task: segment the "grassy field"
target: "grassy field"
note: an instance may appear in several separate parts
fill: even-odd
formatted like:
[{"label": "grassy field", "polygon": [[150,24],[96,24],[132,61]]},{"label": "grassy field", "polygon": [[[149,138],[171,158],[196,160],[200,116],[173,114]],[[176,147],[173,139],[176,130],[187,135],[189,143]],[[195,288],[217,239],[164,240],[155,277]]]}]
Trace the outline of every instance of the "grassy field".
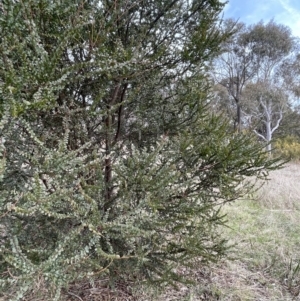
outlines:
[{"label": "grassy field", "polygon": [[294,300],[300,300],[299,294],[300,290],[300,165],[294,164],[288,164],[285,168],[271,173],[269,182],[258,191],[254,200],[241,200],[230,206],[224,208],[228,215],[229,227],[224,233],[235,246],[231,255],[235,260],[225,262],[217,267],[214,275],[216,288],[220,293],[220,300]]},{"label": "grassy field", "polygon": [[180,291],[170,290],[162,296],[144,296],[144,300],[154,301],[159,300],[193,300],[258,301],[281,301],[300,300],[300,164],[290,163],[285,168],[270,173],[270,180],[255,194],[254,199],[241,200],[224,208],[228,219],[228,228],[222,230],[223,234],[233,246],[230,252],[230,260],[227,259],[209,268],[195,273],[195,279],[199,284],[194,288],[181,287]]}]

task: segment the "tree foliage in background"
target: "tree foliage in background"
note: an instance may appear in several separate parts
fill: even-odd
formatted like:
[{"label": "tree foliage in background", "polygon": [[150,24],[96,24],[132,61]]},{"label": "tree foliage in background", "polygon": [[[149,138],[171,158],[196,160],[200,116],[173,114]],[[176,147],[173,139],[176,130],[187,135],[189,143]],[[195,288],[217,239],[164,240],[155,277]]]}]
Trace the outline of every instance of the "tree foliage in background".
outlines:
[{"label": "tree foliage in background", "polygon": [[215,90],[217,98],[217,107],[225,109],[226,114],[233,120],[233,126],[236,131],[241,131],[242,127],[242,110],[241,106],[242,97],[242,93],[246,83],[250,81],[256,72],[257,64],[253,62],[253,53],[241,41],[241,36],[247,32],[247,26],[243,23],[238,23],[231,19],[224,21],[224,30],[234,30],[234,31],[230,38],[226,40],[222,45],[222,50],[220,54],[213,62],[212,75],[216,84]]},{"label": "tree foliage in background", "polygon": [[291,34],[291,30],[287,27],[271,21],[265,25],[260,23],[250,27],[248,34],[244,34],[242,38],[245,44],[251,45],[252,51],[258,66],[254,80],[254,85],[249,84],[246,88],[247,91],[244,97],[244,107],[248,112],[254,124],[254,131],[256,135],[264,140],[268,143],[267,150],[271,152],[271,142],[274,133],[279,127],[289,102],[289,88],[290,84],[284,79],[283,72],[284,61],[292,55],[295,50],[295,40]]},{"label": "tree foliage in background", "polygon": [[235,127],[239,129],[251,126],[256,134],[261,138],[268,143],[268,150],[271,150],[271,143],[273,132],[278,129],[289,100],[288,95],[295,82],[291,77],[292,68],[287,68],[287,62],[296,49],[296,44],[289,28],[271,21],[265,25],[261,22],[247,27],[242,23],[235,24],[232,20],[226,20],[224,27],[227,28],[236,25],[236,31],[232,38],[224,43],[222,53],[215,61],[215,78],[219,86],[223,86],[228,94],[220,94],[220,88],[216,89],[218,95],[222,97],[219,101],[227,103],[227,107],[231,107],[234,102],[236,109],[236,114],[233,115],[235,119]]},{"label": "tree foliage in background", "polygon": [[119,278],[144,279],[154,283],[172,283],[180,280],[180,266],[192,267],[196,258],[203,264],[219,259],[226,250],[224,239],[218,235],[217,227],[225,222],[219,210],[222,204],[233,201],[248,192],[251,187],[244,181],[247,176],[265,177],[268,170],[275,167],[274,161],[267,160],[261,146],[255,143],[253,137],[231,132],[226,121],[210,112],[207,104],[211,96],[210,82],[206,73],[208,62],[218,53],[221,42],[228,37],[218,29],[218,16],[224,4],[214,0],[190,1],[129,1],[92,1],[4,0],[1,5],[0,18],[0,93],[1,121],[0,252],[1,293],[7,300],[38,299],[60,300],[61,289],[76,281],[106,277],[112,281]]}]

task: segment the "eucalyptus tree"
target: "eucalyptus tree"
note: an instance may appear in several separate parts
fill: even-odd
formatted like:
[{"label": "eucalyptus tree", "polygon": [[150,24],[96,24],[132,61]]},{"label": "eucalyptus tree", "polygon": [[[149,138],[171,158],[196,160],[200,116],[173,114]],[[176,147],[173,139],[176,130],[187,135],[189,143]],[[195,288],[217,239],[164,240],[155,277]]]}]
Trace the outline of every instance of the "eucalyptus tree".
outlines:
[{"label": "eucalyptus tree", "polygon": [[247,45],[251,45],[253,55],[258,66],[255,76],[248,88],[243,101],[244,108],[248,111],[254,122],[254,129],[255,134],[267,142],[267,150],[271,152],[271,142],[273,134],[278,128],[282,120],[284,112],[287,108],[289,101],[289,89],[287,82],[283,76],[283,71],[284,61],[292,54],[295,47],[295,42],[290,29],[287,27],[270,21],[268,24],[259,23],[250,27],[250,31],[242,36],[243,43]]},{"label": "eucalyptus tree", "polygon": [[[217,83],[224,86],[227,90],[229,98],[234,100],[237,109],[236,118],[236,125],[240,130],[243,119],[242,115],[243,107],[247,107],[247,99],[243,100],[243,91],[248,83],[254,88],[253,83],[258,83],[257,87],[262,86],[262,82],[269,90],[272,84],[275,90],[281,86],[284,90],[286,82],[282,76],[282,67],[285,60],[292,54],[295,49],[295,40],[289,28],[271,21],[265,25],[261,22],[247,27],[241,23],[235,24],[231,19],[224,24],[227,26],[236,26],[236,32],[233,37],[229,42],[224,43],[224,49],[222,53],[215,62],[215,76]],[[249,103],[248,114],[249,108],[254,106]]]},{"label": "eucalyptus tree", "polygon": [[[221,97],[219,101],[221,106],[223,102],[229,108],[233,106],[236,108],[234,113],[232,113],[232,109],[229,109],[230,117],[234,119],[234,129],[240,132],[242,125],[242,116],[241,107],[242,93],[246,83],[252,79],[256,72],[258,66],[255,61],[251,49],[247,44],[243,43],[241,38],[248,30],[247,26],[243,23],[238,23],[231,19],[224,21],[224,30],[234,29],[234,32],[230,39],[226,40],[223,44],[221,53],[213,62],[214,67],[212,71],[214,79],[216,83],[216,93]],[[225,87],[225,91],[221,87]],[[222,95],[219,93],[223,91]]]},{"label": "eucalyptus tree", "polygon": [[60,298],[61,288],[81,279],[95,279],[104,275],[112,280],[119,277],[140,278],[154,282],[169,283],[180,280],[180,270],[175,267],[194,266],[196,258],[201,265],[220,258],[226,250],[224,241],[216,229],[225,222],[219,210],[221,205],[234,200],[247,192],[250,186],[244,183],[247,176],[264,177],[266,171],[275,167],[274,162],[266,159],[261,147],[250,137],[230,133],[226,121],[208,111],[207,103],[212,93],[207,72],[208,63],[219,51],[220,45],[228,35],[220,31],[218,19],[223,4],[216,0],[187,1],[183,0],[164,1],[146,0],[95,1],[2,0],[0,16],[0,55],[1,153],[0,222],[1,226],[0,269],[3,276],[0,282],[4,298],[17,300],[33,298],[56,300]]},{"label": "eucalyptus tree", "polygon": [[245,89],[243,95],[243,99],[246,103],[244,113],[246,119],[247,117],[248,126],[253,129],[254,133],[260,138],[267,143],[267,150],[271,153],[271,143],[274,133],[279,127],[282,121],[284,113],[287,109],[288,99],[288,92],[281,87],[277,87],[274,85],[270,84],[270,81],[265,81],[263,82],[257,82],[252,84],[248,84]]},{"label": "eucalyptus tree", "polygon": [[293,50],[295,50],[295,39],[292,35],[290,28],[281,24],[277,24],[272,20],[266,24],[260,22],[249,27],[248,32],[241,35],[241,43],[251,49],[255,61],[257,65],[255,77],[261,80],[268,80],[273,78],[285,59],[292,55]]}]

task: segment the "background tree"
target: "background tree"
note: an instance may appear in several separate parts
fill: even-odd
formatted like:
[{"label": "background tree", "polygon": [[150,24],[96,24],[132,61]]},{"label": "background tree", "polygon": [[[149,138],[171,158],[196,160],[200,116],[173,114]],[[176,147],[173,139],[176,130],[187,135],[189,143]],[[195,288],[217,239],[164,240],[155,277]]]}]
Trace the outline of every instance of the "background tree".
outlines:
[{"label": "background tree", "polygon": [[25,0],[21,2],[3,0],[0,20],[1,54],[0,67],[1,133],[1,173],[0,202],[1,246],[0,265],[2,293],[7,300],[19,300],[29,298],[59,300],[62,287],[83,279],[96,279],[104,275],[112,281],[116,279],[146,279],[155,283],[172,283],[180,280],[179,266],[194,267],[196,258],[201,266],[221,257],[226,250],[224,239],[218,235],[217,227],[225,222],[219,210],[221,205],[234,200],[248,192],[251,187],[244,179],[248,176],[264,177],[266,171],[275,167],[274,161],[267,160],[261,146],[256,144],[252,137],[232,133],[223,119],[208,112],[207,104],[211,94],[210,82],[206,71],[209,61],[218,53],[221,43],[228,36],[221,33],[218,26],[218,16],[224,4],[216,0],[189,1],[67,1]]},{"label": "background tree", "polygon": [[281,125],[277,132],[275,134],[275,138],[283,138],[286,136],[290,135],[295,137],[300,140],[300,117],[299,106],[295,106],[295,107],[288,106],[282,120]]},{"label": "background tree", "polygon": [[243,95],[243,99],[246,104],[244,114],[246,119],[248,117],[249,128],[253,128],[254,133],[261,138],[267,143],[267,150],[271,152],[271,143],[274,133],[279,127],[287,107],[288,99],[288,94],[281,88],[275,86],[277,85],[271,85],[269,81],[246,85]]},{"label": "background tree", "polygon": [[[282,76],[282,66],[284,62],[292,53],[295,48],[294,38],[292,37],[290,29],[273,21],[271,21],[265,25],[261,22],[257,24],[247,27],[243,24],[236,24],[236,33],[230,43],[224,44],[224,51],[215,62],[216,77],[216,81],[227,89],[229,99],[233,99],[237,108],[236,121],[240,129],[243,118],[242,115],[242,106],[245,110],[249,102],[243,99],[243,90],[247,84],[260,83],[256,86],[268,86],[269,90],[272,82],[276,91],[279,87],[286,88],[286,82]],[[234,26],[233,20],[225,22],[225,26]],[[249,114],[249,109],[254,106],[250,103],[247,109]]]},{"label": "background tree", "polygon": [[[271,142],[273,133],[278,129],[289,100],[288,95],[288,89],[286,82],[282,76],[282,67],[285,59],[292,54],[295,46],[294,41],[290,29],[282,25],[277,24],[272,21],[265,25],[260,23],[251,27],[248,33],[246,33],[241,37],[244,43],[251,46],[254,57],[259,67],[254,79],[255,85],[249,88],[255,91],[248,93],[249,98],[245,97],[244,107],[253,112],[252,117],[258,121],[260,117],[261,122],[256,125],[263,130],[254,129],[254,132],[268,143],[267,150],[271,152]],[[256,105],[257,109],[251,109],[251,100],[256,100]],[[250,97],[251,93],[254,98]]]},{"label": "background tree", "polygon": [[234,29],[235,31],[233,35],[223,44],[222,52],[221,53],[214,62],[213,75],[215,82],[220,86],[222,86],[226,89],[227,93],[220,95],[219,93],[220,89],[216,90],[220,97],[219,103],[225,103],[230,109],[234,105],[236,109],[234,114],[230,114],[230,118],[233,118],[234,122],[234,129],[241,131],[242,119],[241,104],[242,92],[245,85],[254,75],[256,73],[257,65],[254,61],[253,55],[250,49],[241,41],[241,37],[247,30],[245,23],[237,23],[231,19],[224,21],[224,27],[225,31],[229,29]]},{"label": "background tree", "polygon": [[285,110],[281,124],[279,128],[276,132],[274,138],[276,139],[275,148],[275,152],[282,154],[287,157],[294,159],[299,159],[300,150],[299,137],[300,139],[299,116],[299,69],[299,59],[298,50],[296,50],[293,55],[287,58],[283,63],[280,69],[280,77],[283,79],[286,91],[288,91],[289,98],[289,102]]}]

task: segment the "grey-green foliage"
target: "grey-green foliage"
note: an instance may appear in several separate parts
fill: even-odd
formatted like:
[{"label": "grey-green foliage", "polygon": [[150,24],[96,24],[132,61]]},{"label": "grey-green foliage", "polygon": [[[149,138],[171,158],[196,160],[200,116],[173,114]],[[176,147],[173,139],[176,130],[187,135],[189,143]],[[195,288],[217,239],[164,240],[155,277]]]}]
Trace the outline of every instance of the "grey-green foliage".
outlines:
[{"label": "grey-green foliage", "polygon": [[161,283],[183,280],[175,267],[192,266],[195,257],[203,264],[219,259],[226,250],[224,238],[218,236],[217,228],[225,222],[219,210],[222,203],[232,201],[245,194],[251,187],[244,182],[246,176],[265,177],[268,170],[274,168],[274,162],[267,160],[265,154],[252,138],[241,134],[233,134],[225,121],[209,112],[207,105],[211,92],[206,73],[207,62],[218,51],[220,42],[227,36],[219,34],[217,17],[222,5],[219,1],[118,1],[40,1],[26,0],[21,2],[3,1],[0,20],[1,46],[0,98],[1,102],[1,173],[0,202],[1,246],[0,265],[2,294],[9,300],[20,300],[28,298],[60,299],[61,289],[72,282],[106,276],[113,280],[119,277],[139,278]]},{"label": "grey-green foliage", "polygon": [[[274,90],[276,95],[279,88],[283,91],[291,90],[292,81],[291,78],[292,74],[291,69],[287,62],[283,64],[296,50],[296,42],[289,28],[271,21],[266,24],[261,22],[247,27],[244,23],[237,23],[230,19],[224,22],[224,28],[235,28],[236,31],[232,37],[223,44],[223,49],[221,53],[215,61],[215,67],[212,73],[217,83],[216,92],[218,96],[218,102],[220,107],[227,107],[228,116],[234,119],[235,125],[240,129],[247,127],[252,123],[253,128],[266,140],[271,141],[266,137],[271,135],[271,130],[265,129],[268,127],[265,123],[269,117],[272,121],[272,128],[274,128],[284,110],[283,109],[287,102],[286,97],[281,97],[281,102],[282,106],[278,106],[270,100],[272,110],[263,108],[264,104],[268,105],[265,100],[261,102],[258,100],[252,99],[244,95],[245,88],[248,84],[251,91],[258,82],[258,86],[268,86],[270,90]],[[237,113],[232,113],[233,103]],[[262,95],[262,91],[258,91],[257,95]]]}]

